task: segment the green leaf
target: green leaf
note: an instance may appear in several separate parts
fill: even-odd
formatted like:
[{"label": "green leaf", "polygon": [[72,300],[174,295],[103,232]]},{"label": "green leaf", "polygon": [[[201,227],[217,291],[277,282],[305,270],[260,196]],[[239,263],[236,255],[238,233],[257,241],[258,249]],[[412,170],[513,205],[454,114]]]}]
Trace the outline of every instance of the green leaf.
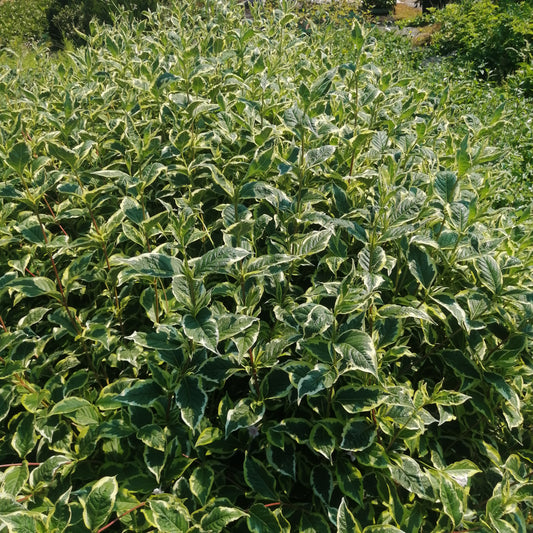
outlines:
[{"label": "green leaf", "polygon": [[274,148],[272,147],[256,155],[250,164],[247,172],[246,177],[251,177],[257,174],[262,174],[266,172],[270,169],[274,162]]},{"label": "green leaf", "polygon": [[67,397],[55,404],[50,411],[50,415],[65,415],[72,420],[83,426],[99,424],[100,420],[97,409],[89,401],[76,397]]},{"label": "green leaf", "polygon": [[44,234],[42,228],[39,223],[31,219],[29,219],[16,226],[16,230],[20,232],[28,242],[35,244],[44,244],[47,242]]},{"label": "green leaf", "polygon": [[233,337],[232,339],[236,346],[240,357],[244,355],[244,354],[248,353],[250,349],[254,346],[257,340],[260,330],[260,324],[258,320],[253,320],[248,327],[244,328],[243,329],[241,334]]},{"label": "green leaf", "polygon": [[329,461],[331,461],[334,450],[335,450],[336,442],[335,438],[330,429],[319,423],[313,426],[309,436],[309,445],[313,450],[322,455]]},{"label": "green leaf", "polygon": [[217,321],[219,333],[219,341],[231,338],[236,336],[254,324],[258,322],[257,318],[252,316],[231,314],[227,314],[225,315],[221,315],[217,317]]},{"label": "green leaf", "polygon": [[329,91],[336,73],[336,69],[330,69],[316,79],[313,83],[310,89],[310,101],[314,102],[315,101],[325,96]]},{"label": "green leaf", "polygon": [[314,466],[311,472],[310,482],[314,493],[320,498],[324,504],[329,505],[333,491],[333,477],[330,468],[320,464],[315,466]]},{"label": "green leaf", "polygon": [[387,261],[385,252],[381,246],[370,247],[366,246],[358,254],[359,267],[366,272],[373,273],[379,273],[385,266]]},{"label": "green leaf", "polygon": [[72,462],[69,458],[63,455],[55,455],[48,458],[30,473],[30,486],[34,487],[38,486],[40,482],[49,483],[52,481],[56,475],[59,468]]},{"label": "green leaf", "polygon": [[476,260],[476,266],[481,283],[486,287],[494,294],[500,294],[503,287],[503,276],[499,265],[493,257],[487,255],[481,257]]},{"label": "green leaf", "polygon": [[354,501],[359,505],[363,505],[363,478],[361,472],[346,457],[339,457],[335,462],[335,473],[338,486],[343,494]]},{"label": "green leaf", "polygon": [[265,200],[274,207],[284,209],[290,205],[289,197],[282,191],[263,181],[251,181],[242,186],[239,192],[239,199],[250,199]]},{"label": "green leaf", "polygon": [[57,531],[57,533],[63,533],[71,521],[72,515],[71,509],[68,503],[71,492],[70,488],[57,499],[56,499],[53,511],[48,515],[47,526],[47,531]]},{"label": "green leaf", "polygon": [[413,318],[423,320],[425,320],[434,324],[434,322],[432,319],[424,310],[407,306],[403,306],[392,304],[388,304],[383,306],[378,309],[378,313],[381,317],[386,318],[398,318],[402,319],[409,318]]},{"label": "green leaf", "polygon": [[439,495],[444,511],[452,520],[454,525],[458,525],[461,521],[463,517],[462,491],[459,488],[453,481],[444,476],[439,476]]},{"label": "green leaf", "polygon": [[61,161],[66,163],[72,168],[77,167],[78,157],[75,151],[70,149],[65,146],[55,143],[48,142],[48,149],[49,155]]},{"label": "green leaf", "polygon": [[209,251],[200,257],[190,261],[191,266],[193,267],[195,276],[203,276],[215,273],[223,274],[228,272],[228,267],[250,255],[250,252],[244,249],[225,246],[219,247]]},{"label": "green leaf", "polygon": [[443,469],[443,471],[456,481],[461,486],[466,486],[469,478],[474,475],[482,472],[474,463],[468,460],[461,460],[451,464]]},{"label": "green leaf", "polygon": [[358,21],[355,19],[352,26],[351,35],[351,39],[357,50],[357,51],[361,51],[365,41],[365,38],[361,27]]},{"label": "green leaf", "polygon": [[0,421],[4,419],[9,413],[11,408],[12,392],[7,386],[6,388],[0,389]]},{"label": "green leaf", "polygon": [[415,246],[411,246],[409,250],[409,261],[408,266],[411,273],[415,278],[425,289],[429,289],[437,274],[437,270],[433,261],[427,253],[421,249]]},{"label": "green leaf", "polygon": [[328,329],[334,323],[334,317],[332,312],[324,306],[312,303],[305,303],[295,308],[292,312],[294,318],[302,329],[305,337],[310,337],[315,335],[319,335]]},{"label": "green leaf", "polygon": [[125,197],[122,201],[120,206],[122,211],[126,216],[129,220],[138,225],[139,225],[143,222],[144,218],[143,208],[139,202],[133,198],[129,197]]},{"label": "green leaf", "polygon": [[46,295],[50,295],[59,299],[60,295],[56,288],[56,284],[48,278],[35,276],[31,278],[17,278],[8,283],[8,287],[13,289],[27,297],[36,297]]},{"label": "green leaf", "polygon": [[374,345],[370,336],[366,332],[354,330],[350,330],[339,336],[337,344],[334,347],[336,352],[344,358],[348,368],[359,370],[366,373],[369,373],[377,377],[377,357]]},{"label": "green leaf", "polygon": [[233,432],[239,429],[250,428],[262,420],[265,411],[265,407],[264,403],[255,401],[249,398],[243,398],[237,402],[234,408],[230,409],[227,414],[225,429],[226,438]]},{"label": "green leaf", "polygon": [[438,392],[438,394],[433,396],[433,400],[436,405],[442,405],[447,406],[460,405],[468,401],[471,397],[462,393],[455,391],[446,390],[442,390]]},{"label": "green leaf", "polygon": [[8,155],[7,161],[8,165],[20,175],[22,175],[25,168],[32,160],[32,154],[30,149],[25,142],[19,142],[11,149]]},{"label": "green leaf", "polygon": [[193,471],[189,479],[190,490],[199,501],[202,506],[206,505],[214,481],[215,475],[213,469],[208,466],[200,466]]},{"label": "green leaf", "polygon": [[207,308],[203,308],[195,316],[188,314],[184,315],[182,322],[184,334],[190,339],[200,345],[217,354],[217,345],[219,341],[219,335],[217,321],[212,317],[211,313]]},{"label": "green leaf", "polygon": [[254,258],[249,259],[247,263],[245,277],[247,278],[255,276],[264,276],[265,274],[283,270],[289,268],[289,264],[294,260],[295,256],[284,254],[269,254]]},{"label": "green leaf", "polygon": [[14,434],[11,440],[11,444],[14,450],[16,451],[20,458],[25,458],[33,449],[37,443],[34,432],[34,427],[35,423],[34,416],[29,413],[25,413],[15,429]]},{"label": "green leaf", "polygon": [[25,510],[22,504],[18,503],[13,496],[6,495],[5,493],[0,493],[0,516],[6,515],[20,511]]},{"label": "green leaf", "polygon": [[398,528],[389,524],[382,524],[378,525],[373,525],[365,527],[362,533],[405,533],[405,531]]},{"label": "green leaf", "polygon": [[464,137],[461,143],[459,148],[456,153],[456,160],[458,171],[458,176],[461,177],[468,171],[471,165],[470,158],[468,151],[468,146],[469,134],[467,133]]},{"label": "green leaf", "polygon": [[270,474],[265,466],[258,460],[246,453],[244,464],[244,478],[247,485],[260,497],[275,501],[279,498],[275,488],[275,478]]},{"label": "green leaf", "polygon": [[219,356],[219,357],[207,359],[200,367],[197,372],[198,376],[203,378],[206,380],[218,383],[223,382],[225,378],[231,371],[236,369],[239,365],[230,359]]},{"label": "green leaf", "polygon": [[118,490],[118,484],[115,477],[106,477],[100,479],[92,486],[91,490],[86,499],[82,499],[83,513],[83,520],[88,529],[94,531],[104,525],[109,517],[114,507],[116,497]]},{"label": "green leaf", "polygon": [[383,154],[387,150],[389,138],[386,131],[378,131],[372,136],[371,143],[372,148],[380,154]]},{"label": "green leaf", "polygon": [[268,446],[266,451],[267,455],[267,459],[269,463],[276,471],[288,476],[294,480],[296,480],[296,452],[294,444],[290,441],[286,441],[283,448],[272,445]]},{"label": "green leaf", "polygon": [[268,373],[261,381],[261,394],[264,399],[283,398],[287,396],[292,387],[289,376],[285,370],[275,366]]},{"label": "green leaf", "polygon": [[470,326],[469,326],[465,311],[461,307],[455,299],[448,295],[444,294],[440,294],[431,298],[435,301],[453,316],[457,321],[460,326],[467,331],[470,331]]},{"label": "green leaf", "polygon": [[182,341],[177,335],[176,331],[167,327],[160,327],[158,331],[156,332],[151,331],[147,333],[137,331],[125,338],[131,340],[132,340],[138,345],[142,347],[160,351],[177,351],[181,349]]},{"label": "green leaf", "polygon": [[423,473],[418,463],[410,457],[405,455],[398,456],[398,464],[392,464],[388,466],[393,480],[409,491],[424,499],[433,499],[433,492],[431,486],[426,474]]},{"label": "green leaf", "polygon": [[37,523],[42,524],[42,521],[37,522],[37,517],[28,514],[28,512],[13,512],[15,513],[6,514],[0,516],[0,524],[4,524],[7,526],[9,533],[34,533],[43,531],[42,527],[38,528]]},{"label": "green leaf", "polygon": [[165,450],[166,441],[166,437],[163,429],[159,425],[155,424],[147,424],[139,429],[136,434],[136,437],[140,440],[146,445],[161,451]]},{"label": "green leaf", "polygon": [[48,415],[55,415],[66,414],[71,413],[77,410],[88,406],[92,407],[92,404],[86,400],[82,398],[76,397],[68,397],[61,400],[52,407]]},{"label": "green leaf", "polygon": [[342,499],[337,512],[336,523],[338,533],[360,533],[361,531],[360,527],[355,518],[349,509],[344,498]]},{"label": "green leaf", "polygon": [[454,172],[446,171],[438,172],[434,182],[435,191],[440,198],[446,202],[450,203],[454,201],[457,187],[457,177]]},{"label": "green leaf", "polygon": [[172,502],[151,499],[149,502],[150,510],[152,511],[151,516],[154,522],[154,526],[158,527],[158,531],[163,531],[166,533],[185,533],[189,527],[188,512],[183,506],[174,501]]},{"label": "green leaf", "polygon": [[318,363],[305,377],[298,382],[298,402],[300,402],[303,397],[307,395],[311,396],[315,395],[324,389],[332,386],[337,378],[335,370],[332,366]]},{"label": "green leaf", "polygon": [[153,474],[159,484],[161,475],[165,466],[167,455],[166,453],[155,449],[150,447],[144,447],[143,454],[143,458],[146,466],[149,471]]},{"label": "green leaf", "polygon": [[333,234],[332,229],[326,229],[324,230],[312,232],[299,241],[295,243],[298,255],[303,256],[303,257],[317,253],[325,249],[328,245],[329,241]]},{"label": "green leaf", "polygon": [[249,514],[247,521],[248,531],[255,533],[282,533],[283,530],[275,514],[263,505],[258,503],[254,503],[249,510]]},{"label": "green leaf", "polygon": [[146,276],[160,278],[170,278],[183,273],[183,265],[180,259],[159,253],[152,252],[129,258],[112,257],[112,264],[127,265],[130,273],[134,275]]},{"label": "green leaf", "polygon": [[365,419],[359,418],[355,418],[348,421],[344,428],[342,435],[342,441],[340,446],[342,449],[354,452],[363,450],[372,445],[377,435],[375,427]]},{"label": "green leaf", "polygon": [[29,478],[29,471],[27,462],[25,461],[19,466],[14,466],[5,470],[2,483],[2,490],[8,494],[13,496],[17,496]]},{"label": "green leaf", "polygon": [[451,214],[450,221],[455,229],[462,232],[468,227],[469,223],[470,211],[468,207],[464,204],[460,202],[454,202],[451,206]]},{"label": "green leaf", "polygon": [[132,386],[125,389],[115,398],[118,402],[131,406],[147,407],[151,405],[161,397],[162,391],[160,387],[152,380],[136,380]]},{"label": "green leaf", "polygon": [[326,161],[335,153],[336,147],[332,145],[324,145],[318,148],[309,150],[305,155],[306,167],[310,168],[320,164]]},{"label": "green leaf", "polygon": [[183,420],[193,431],[197,428],[203,417],[208,398],[206,393],[201,386],[201,379],[196,376],[190,375],[186,375],[181,380],[176,390],[175,396],[176,402],[181,411],[181,416]]},{"label": "green leaf", "polygon": [[200,523],[203,531],[217,533],[223,531],[226,526],[244,516],[248,516],[249,514],[235,507],[215,506],[207,515],[203,516]]}]

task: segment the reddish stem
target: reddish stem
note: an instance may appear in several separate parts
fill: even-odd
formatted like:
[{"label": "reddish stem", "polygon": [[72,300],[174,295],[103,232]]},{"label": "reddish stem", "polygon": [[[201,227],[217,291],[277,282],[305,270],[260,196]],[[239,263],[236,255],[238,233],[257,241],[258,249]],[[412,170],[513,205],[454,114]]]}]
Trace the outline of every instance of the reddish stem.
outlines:
[{"label": "reddish stem", "polygon": [[8,331],[6,326],[0,314],[0,324],[3,330],[7,333]]},{"label": "reddish stem", "polygon": [[264,504],[264,506],[268,508],[268,507],[272,507],[282,505],[282,502],[273,502],[275,503]]},{"label": "reddish stem", "polygon": [[25,273],[26,271],[29,275],[30,273],[30,276],[35,277],[35,275],[27,268],[25,268]]},{"label": "reddish stem", "polygon": [[97,533],[100,533],[105,530],[109,528],[123,517],[132,512],[146,505],[147,502],[143,502],[128,510],[106,525],[98,530]]},{"label": "reddish stem", "polygon": [[[46,194],[44,194],[43,197],[43,199],[49,210],[55,222],[56,218],[56,217],[55,213],[49,204],[46,197]],[[59,227],[65,236],[68,237],[68,235],[64,229],[61,225],[62,224],[58,224]]]},{"label": "reddish stem", "polygon": [[[0,464],[0,468],[5,468],[17,466],[21,466],[25,463],[9,463],[11,464]],[[26,463],[29,466],[39,466],[43,463],[35,462],[30,462]]]}]

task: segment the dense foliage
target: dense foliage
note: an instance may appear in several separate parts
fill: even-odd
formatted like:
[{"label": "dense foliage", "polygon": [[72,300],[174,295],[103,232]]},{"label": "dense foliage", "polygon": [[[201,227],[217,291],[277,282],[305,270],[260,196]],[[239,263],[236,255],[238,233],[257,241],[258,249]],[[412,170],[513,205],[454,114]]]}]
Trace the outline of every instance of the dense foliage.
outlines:
[{"label": "dense foliage", "polygon": [[110,23],[118,8],[126,9],[131,12],[134,16],[139,17],[145,11],[149,9],[154,10],[157,6],[159,0],[116,0],[112,2],[105,0],[51,0],[50,6],[47,12],[48,31],[52,39],[57,43],[61,43],[66,39],[77,44],[81,44],[83,40],[78,33],[88,34],[91,20],[95,19],[101,22]]},{"label": "dense foliage", "polygon": [[493,202],[512,183],[505,149],[494,146],[508,126],[504,105],[483,111],[483,121],[460,105],[465,89],[452,83],[435,92],[380,60],[375,38],[359,25],[301,29],[290,5],[265,13],[254,7],[250,20],[234,2],[177,2],[135,23],[125,14],[115,28],[93,25],[88,46],[53,59],[43,56],[33,72],[0,68],[0,493],[0,531],[187,531],[448,532],[456,530],[526,532],[532,521],[533,485],[531,353],[533,302],[531,209],[525,200],[518,209]]},{"label": "dense foliage", "polygon": [[470,62],[477,71],[485,77],[500,79],[517,70],[520,64],[531,60],[531,48],[533,44],[533,2],[526,0],[519,2],[512,0],[462,0],[461,2],[448,4],[445,9],[434,13],[434,19],[441,24],[441,31],[434,37],[434,44],[441,53],[456,53],[461,61]]},{"label": "dense foliage", "polygon": [[0,0],[0,46],[6,46],[22,42],[51,39],[55,46],[63,46],[66,40],[76,44],[84,43],[79,33],[89,33],[89,26],[92,19],[104,22],[110,23],[117,11],[126,9],[136,17],[141,17],[143,12],[148,9],[155,9],[160,0],[115,0],[111,2],[103,0]]},{"label": "dense foliage", "polygon": [[27,39],[38,39],[45,33],[47,26],[47,10],[50,5],[51,0],[24,0],[24,2],[13,0],[0,0],[0,46],[4,46],[15,41],[21,41]]}]

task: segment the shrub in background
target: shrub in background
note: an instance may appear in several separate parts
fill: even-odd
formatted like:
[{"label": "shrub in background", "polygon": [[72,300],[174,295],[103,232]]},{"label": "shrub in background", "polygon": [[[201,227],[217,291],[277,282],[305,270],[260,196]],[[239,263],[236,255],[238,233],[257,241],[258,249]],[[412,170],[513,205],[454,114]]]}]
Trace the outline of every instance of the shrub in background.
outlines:
[{"label": "shrub in background", "polygon": [[482,76],[500,79],[515,71],[526,56],[533,39],[533,5],[529,2],[496,2],[492,0],[467,0],[460,3],[447,5],[444,10],[435,12],[435,19],[442,24],[442,29],[433,41],[442,54],[455,52],[461,59],[472,63]]},{"label": "shrub in background", "polygon": [[375,12],[380,15],[382,12],[389,13],[394,10],[396,4],[396,0],[362,0],[361,4],[360,9],[365,12]]},{"label": "shrub in background", "polygon": [[63,43],[65,39],[79,44],[81,40],[78,32],[88,33],[90,20],[94,17],[101,21],[108,23],[112,21],[112,15],[117,9],[122,8],[132,11],[135,16],[140,16],[142,12],[148,9],[154,10],[159,0],[118,0],[111,2],[104,0],[52,0],[50,7],[47,14],[50,34],[55,43]]},{"label": "shrub in background", "polygon": [[10,42],[14,40],[24,40],[32,38],[38,38],[46,33],[46,12],[52,0],[26,0],[24,1],[8,0],[0,3],[0,46],[5,46]]}]

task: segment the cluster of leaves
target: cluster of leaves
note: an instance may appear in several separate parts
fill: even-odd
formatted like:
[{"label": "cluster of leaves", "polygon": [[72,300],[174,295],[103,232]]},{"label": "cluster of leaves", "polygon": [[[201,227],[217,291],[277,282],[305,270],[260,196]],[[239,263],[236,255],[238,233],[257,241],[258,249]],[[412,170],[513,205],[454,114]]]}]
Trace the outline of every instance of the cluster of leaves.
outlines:
[{"label": "cluster of leaves", "polygon": [[104,0],[2,0],[0,4],[0,46],[18,46],[22,42],[32,41],[44,39],[51,39],[55,46],[63,46],[66,40],[79,45],[83,43],[82,33],[88,33],[91,20],[95,18],[101,22],[111,23],[114,16],[119,9],[126,9],[136,17],[141,17],[143,12],[149,9],[154,10],[161,0],[116,0],[112,2]]},{"label": "cluster of leaves", "polygon": [[[318,27],[329,24],[333,25],[344,26],[355,17],[360,15],[360,2],[357,0],[339,0],[335,2],[318,2],[311,0],[300,0],[292,6],[291,10],[298,16],[300,28],[307,32],[315,30],[318,24]],[[279,4],[279,0],[264,0],[261,4],[261,9],[270,10],[274,10],[278,8]]]},{"label": "cluster of leaves", "polygon": [[533,4],[527,1],[517,2],[510,0],[501,1],[485,0],[467,0],[447,5],[445,9],[434,12],[434,19],[441,24],[441,30],[433,39],[435,47],[442,53],[456,53],[462,61],[467,61],[484,77],[500,79],[517,70],[521,63],[529,59],[531,47],[533,43]]},{"label": "cluster of leaves", "polygon": [[52,0],[26,0],[23,2],[15,0],[4,0],[0,2],[0,46],[4,46],[14,41],[23,41],[29,39],[39,39],[46,32],[47,22],[46,13]]},{"label": "cluster of leaves", "polygon": [[378,14],[387,14],[394,10],[396,4],[396,0],[362,0],[360,6],[363,11]]},{"label": "cluster of leaves", "polygon": [[380,68],[373,40],[360,25],[302,33],[290,3],[272,11],[253,8],[251,21],[233,1],[175,2],[135,23],[125,17],[113,28],[95,25],[87,47],[40,65],[38,71],[24,77],[7,66],[0,71],[0,263],[0,531],[186,531],[449,532],[455,529],[526,532],[533,502],[531,349],[533,304],[530,214],[493,206],[494,191],[504,186],[492,174],[504,156],[488,142],[504,125],[501,106],[484,125],[473,115],[456,117],[453,88],[433,95],[421,89],[417,81]]},{"label": "cluster of leaves", "polygon": [[[525,97],[527,81],[527,65],[523,65],[524,75],[517,74],[511,75],[500,83],[488,82],[479,78],[472,70],[470,65],[453,56],[442,57],[436,56],[433,47],[419,47],[413,49],[411,42],[393,32],[379,32],[375,50],[380,57],[385,69],[396,69],[405,76],[417,78],[417,82],[428,91],[438,93],[443,88],[443,82],[452,87],[453,95],[447,112],[455,117],[455,124],[463,122],[461,117],[475,116],[479,124],[490,122],[494,110],[504,104],[507,116],[501,128],[490,133],[487,142],[506,154],[493,169],[499,185],[493,196],[494,206],[511,206],[517,210],[527,209],[533,198],[533,121],[529,117],[533,116],[533,101]],[[419,19],[420,23],[426,25],[433,20],[425,16]],[[525,120],[517,120],[516,117],[525,117]]]},{"label": "cluster of leaves", "polygon": [[53,41],[57,44],[63,43],[67,40],[79,45],[83,43],[83,37],[80,33],[85,34],[89,33],[90,22],[94,18],[101,22],[111,23],[114,15],[118,8],[127,10],[136,17],[140,17],[145,10],[155,10],[160,0],[116,0],[112,2],[105,0],[51,0],[47,13],[48,31]]}]

